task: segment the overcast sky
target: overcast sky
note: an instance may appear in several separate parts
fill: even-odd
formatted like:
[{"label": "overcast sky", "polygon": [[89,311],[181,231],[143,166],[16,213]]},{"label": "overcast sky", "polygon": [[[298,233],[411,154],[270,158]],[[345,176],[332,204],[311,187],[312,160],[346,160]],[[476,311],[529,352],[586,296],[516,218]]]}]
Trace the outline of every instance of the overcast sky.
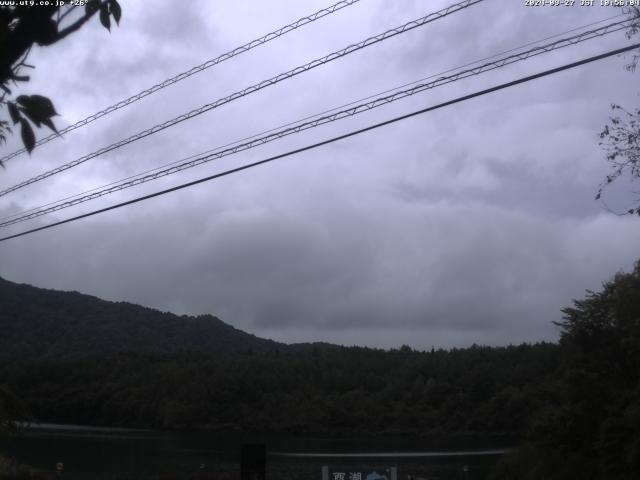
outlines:
[{"label": "overcast sky", "polygon": [[[0,277],[47,288],[75,290],[115,301],[127,301],[181,314],[212,314],[245,331],[284,342],[319,341],[387,347],[408,344],[417,348],[465,346],[473,343],[495,345],[557,339],[561,308],[640,259],[640,219],[612,215],[593,197],[608,168],[598,141],[612,102],[638,107],[638,76],[623,69],[629,58],[613,58],[417,117],[340,142],[146,202],[0,244]],[[523,0],[488,0],[456,14],[368,48],[200,116],[0,199],[2,217],[195,154],[297,119],[620,13],[612,7],[526,7]],[[60,44],[32,52],[33,78],[19,93],[49,95],[61,115],[56,124],[63,127],[169,77],[328,5],[329,1],[122,1],[122,23],[109,34],[96,20]],[[453,3],[447,1],[363,0],[357,4],[192,77],[35,150],[34,155],[12,159],[0,173],[1,189],[274,75]],[[629,43],[622,32],[429,91],[380,109],[310,131],[6,230],[3,234],[61,219],[260,159],[503,82]],[[604,197],[612,208],[623,209],[634,199],[624,181]],[[20,145],[15,137],[1,151],[11,152]]]}]

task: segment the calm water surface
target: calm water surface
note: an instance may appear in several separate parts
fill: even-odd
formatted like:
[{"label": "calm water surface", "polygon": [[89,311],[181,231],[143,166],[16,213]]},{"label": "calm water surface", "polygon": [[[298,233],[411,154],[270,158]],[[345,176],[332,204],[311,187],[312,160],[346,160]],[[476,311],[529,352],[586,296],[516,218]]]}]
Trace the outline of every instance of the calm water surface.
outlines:
[{"label": "calm water surface", "polygon": [[265,443],[267,451],[267,478],[275,480],[302,479],[321,480],[321,466],[342,467],[346,470],[371,467],[381,471],[391,466],[397,466],[399,480],[406,480],[407,475],[429,479],[450,479],[483,480],[509,444],[508,438],[449,438],[381,437],[336,439],[210,432],[182,433],[119,429],[44,425],[29,429],[19,437],[0,439],[0,453],[52,475],[57,462],[64,462],[64,478],[71,480],[89,479],[104,480],[145,479],[239,479],[239,450],[242,443]]}]

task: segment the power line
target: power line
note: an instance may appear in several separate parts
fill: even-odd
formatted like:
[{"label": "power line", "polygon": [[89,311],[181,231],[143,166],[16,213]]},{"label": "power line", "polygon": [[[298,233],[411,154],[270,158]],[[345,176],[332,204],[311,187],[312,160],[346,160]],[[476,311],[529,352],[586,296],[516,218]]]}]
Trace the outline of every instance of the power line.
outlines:
[{"label": "power line", "polygon": [[204,113],[230,102],[325,64],[370,46],[452,14],[486,0],[465,0],[443,9],[366,39],[362,41],[293,69],[262,81],[249,87],[184,114],[140,132],[134,135],[44,173],[24,181],[1,191],[0,196],[6,195],[14,191],[74,167],[96,157],[121,147]]},{"label": "power line", "polygon": [[[555,38],[618,18],[628,15],[622,13],[577,27],[500,52],[435,74],[389,89],[316,113],[291,122],[286,123],[211,149],[176,160],[168,163],[106,184],[35,207],[8,215],[0,218],[0,222],[17,217],[22,217],[29,213],[37,211],[46,207],[89,194],[98,190],[113,186],[121,183],[162,169],[227,147],[293,125],[358,103],[427,80],[488,60]],[[61,210],[57,207],[54,211]]]},{"label": "power line", "polygon": [[[532,45],[611,20],[627,15],[620,14],[546,37],[542,39],[519,46],[445,71],[368,96],[303,118],[296,121],[287,123],[209,150],[180,159],[169,163],[95,188],[35,207],[0,218],[0,228],[25,221],[97,198],[113,192],[159,178],[165,174],[160,174],[153,178],[146,178],[125,184],[128,180],[137,179],[146,175],[163,169],[222,149],[278,130],[304,121],[375,97],[387,93],[434,78],[489,59],[496,58],[504,54],[516,51],[528,46]],[[600,29],[589,31],[576,36],[555,42],[556,48],[567,46],[561,44],[580,37],[584,38],[571,43],[571,45],[591,39],[590,34],[602,35],[611,33],[627,27],[622,27],[615,30],[608,30],[614,26],[635,20],[630,19],[625,21],[603,27],[604,31]],[[203,163],[199,162],[193,165],[181,166],[178,170],[167,173],[167,175]],[[523,60],[533,55],[518,59]],[[547,48],[550,46],[543,46],[538,48]],[[206,161],[214,160],[216,158],[210,158]],[[520,55],[524,55],[530,52],[524,52]],[[551,48],[546,51],[555,50]]]},{"label": "power line", "polygon": [[600,60],[632,50],[640,47],[640,43],[610,51],[578,61],[505,83],[429,107],[360,129],[335,137],[258,161],[238,167],[150,194],[139,197],[107,207],[15,234],[0,238],[0,242],[9,240],[99,214],[163,195],[235,173],[280,159],[310,150],[367,132],[399,121],[465,101],[504,89]]},{"label": "power line", "polygon": [[558,49],[573,45],[625,29],[628,20],[621,22],[617,22],[544,45],[466,70],[461,71],[453,75],[441,77],[434,81],[422,84],[364,103],[307,122],[301,121],[291,127],[257,138],[244,143],[234,142],[235,146],[227,148],[222,147],[213,153],[207,152],[172,163],[162,170],[162,167],[132,177],[97,188],[85,194],[81,194],[33,209],[20,215],[13,215],[13,219],[0,221],[0,227],[5,227],[73,206],[166,176],[230,155],[256,147],[281,138],[345,118],[350,117],[440,86],[484,73]]},{"label": "power line", "polygon": [[[118,102],[71,125],[59,130],[59,135],[54,133],[37,141],[36,146],[46,143],[63,134],[81,127],[158,91],[216,65],[282,36],[290,32],[356,3],[361,0],[343,0],[335,4],[299,19],[274,31],[214,58],[152,86],[138,93]],[[0,164],[5,162],[27,151],[23,148],[0,158]]]}]

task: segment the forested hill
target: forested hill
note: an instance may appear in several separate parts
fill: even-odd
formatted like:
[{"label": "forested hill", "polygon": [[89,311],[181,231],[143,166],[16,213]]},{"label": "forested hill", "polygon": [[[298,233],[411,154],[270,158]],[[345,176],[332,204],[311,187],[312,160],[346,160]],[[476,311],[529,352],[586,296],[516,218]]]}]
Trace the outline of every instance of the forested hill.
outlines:
[{"label": "forested hill", "polygon": [[0,385],[22,401],[30,416],[38,421],[152,428],[194,428],[333,433],[468,432],[521,433],[527,413],[540,407],[544,397],[539,390],[555,372],[559,357],[558,345],[547,344],[443,350],[415,351],[408,347],[388,351],[366,348],[346,348],[322,343],[290,345],[262,339],[233,328],[213,316],[186,317],[125,303],[114,303],[78,293],[42,289],[0,280]]},{"label": "forested hill", "polygon": [[292,346],[257,337],[237,329],[210,315],[193,316],[180,316],[124,302],[112,302],[76,292],[67,292],[38,288],[29,285],[13,283],[0,277],[0,358],[13,359],[75,358],[90,355],[100,355],[124,352],[151,353],[164,354],[182,352],[212,353],[257,352],[302,348],[304,346]]},{"label": "forested hill", "polygon": [[514,434],[525,441],[524,446],[505,457],[496,480],[581,479],[640,479],[640,261],[631,273],[619,273],[598,292],[592,292],[561,311],[560,342],[502,347],[474,346],[462,349],[415,351],[408,347],[389,350],[322,345],[290,346],[253,337],[211,317],[181,317],[128,304],[107,302],[85,295],[44,290],[0,280],[0,391],[8,401],[4,407],[16,419],[31,418],[44,422],[170,429],[242,429],[247,431],[316,433],[332,435],[391,434]]}]

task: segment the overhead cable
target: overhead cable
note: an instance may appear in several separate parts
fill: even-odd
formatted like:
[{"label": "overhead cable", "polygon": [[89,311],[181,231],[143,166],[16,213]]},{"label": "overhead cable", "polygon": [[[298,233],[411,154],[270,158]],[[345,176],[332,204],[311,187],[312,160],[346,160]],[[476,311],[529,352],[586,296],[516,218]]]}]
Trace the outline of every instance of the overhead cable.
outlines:
[{"label": "overhead cable", "polygon": [[173,163],[163,169],[155,169],[151,172],[105,186],[74,197],[33,209],[27,213],[0,222],[1,228],[32,219],[132,187],[212,161],[271,142],[280,138],[365,112],[419,93],[447,84],[484,73],[549,52],[619,31],[626,28],[627,21],[614,23],[534,48],[446,76],[442,76],[433,81],[416,85],[343,110],[308,121],[302,121],[291,126],[239,144],[194,156],[177,164]]},{"label": "overhead cable", "polygon": [[[59,130],[58,134],[52,134],[37,141],[35,145],[38,146],[57,138],[61,135],[81,127],[167,87],[232,58],[282,36],[290,32],[356,3],[361,0],[343,0],[333,5],[301,18],[276,30],[216,57],[150,87],[138,93],[120,101],[73,124]],[[0,158],[0,164],[5,162],[27,151],[24,147]]]},{"label": "overhead cable", "polygon": [[307,151],[361,134],[396,122],[485,95],[547,76],[623,53],[640,47],[640,43],[610,51],[578,61],[505,83],[426,108],[419,110],[378,123],[338,136],[261,160],[176,186],[83,214],[63,220],[0,238],[0,242],[16,238],[93,216],[160,196],[258,166],[283,158]]},{"label": "overhead cable", "polygon": [[238,99],[295,76],[365,48],[414,29],[423,26],[486,0],[465,0],[443,9],[366,39],[362,41],[293,69],[265,80],[225,97],[142,131],[134,135],[65,164],[0,191],[0,197],[54,175],[60,173],[101,155],[141,139]]}]

